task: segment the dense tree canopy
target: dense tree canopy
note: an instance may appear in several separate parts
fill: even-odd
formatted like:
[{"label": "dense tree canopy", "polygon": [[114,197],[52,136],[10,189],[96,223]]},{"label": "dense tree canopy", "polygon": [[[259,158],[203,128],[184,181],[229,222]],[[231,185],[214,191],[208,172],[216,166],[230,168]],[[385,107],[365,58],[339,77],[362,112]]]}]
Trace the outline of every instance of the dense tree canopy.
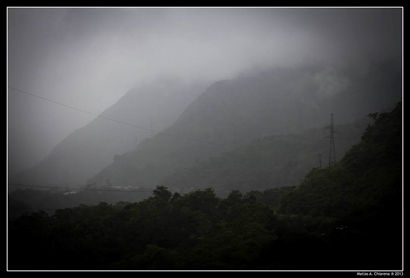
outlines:
[{"label": "dense tree canopy", "polygon": [[352,148],[337,165],[324,169],[313,169],[299,186],[244,193],[234,190],[225,198],[218,197],[212,188],[193,191],[185,194],[173,193],[164,186],[158,186],[151,197],[139,202],[119,202],[115,204],[102,203],[91,206],[80,205],[74,208],[60,209],[50,215],[42,211],[22,216],[9,222],[9,268],[14,269],[350,269],[401,269],[402,232],[401,173],[401,103],[392,112],[379,114],[375,118],[375,123],[367,128],[360,143]]}]

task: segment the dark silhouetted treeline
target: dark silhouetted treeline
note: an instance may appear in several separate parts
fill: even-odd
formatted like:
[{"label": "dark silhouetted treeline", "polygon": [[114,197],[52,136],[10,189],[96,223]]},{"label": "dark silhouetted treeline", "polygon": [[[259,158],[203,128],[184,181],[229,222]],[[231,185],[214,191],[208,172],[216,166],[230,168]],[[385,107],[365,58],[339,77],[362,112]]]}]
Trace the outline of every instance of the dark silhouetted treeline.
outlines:
[{"label": "dark silhouetted treeline", "polygon": [[186,194],[172,193],[164,186],[158,186],[151,197],[139,202],[120,202],[113,205],[103,203],[93,206],[82,205],[77,207],[57,210],[54,215],[40,212],[24,215],[9,222],[9,269],[16,269],[278,269],[387,270],[401,269],[402,240],[401,121],[401,102],[392,112],[374,115],[375,122],[367,128],[360,143],[356,145],[333,167],[312,170],[300,185],[293,187],[251,192],[244,194],[234,190],[225,198],[219,198],[212,189],[197,190]]}]

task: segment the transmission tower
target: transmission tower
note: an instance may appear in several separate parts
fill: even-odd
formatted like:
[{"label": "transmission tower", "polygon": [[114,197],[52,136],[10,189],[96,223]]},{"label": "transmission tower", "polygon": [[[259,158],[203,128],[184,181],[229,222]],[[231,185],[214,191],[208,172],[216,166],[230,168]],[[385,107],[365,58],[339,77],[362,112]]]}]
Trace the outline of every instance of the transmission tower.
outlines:
[{"label": "transmission tower", "polygon": [[330,133],[330,135],[329,140],[330,138],[329,147],[329,167],[333,166],[336,162],[335,141],[334,143],[334,130],[333,117],[333,113],[331,113]]}]

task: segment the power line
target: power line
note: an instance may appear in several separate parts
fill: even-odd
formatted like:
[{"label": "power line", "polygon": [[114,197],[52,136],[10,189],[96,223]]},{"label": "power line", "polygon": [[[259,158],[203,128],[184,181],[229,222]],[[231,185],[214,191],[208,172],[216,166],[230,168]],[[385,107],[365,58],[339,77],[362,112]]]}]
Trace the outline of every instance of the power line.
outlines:
[{"label": "power line", "polygon": [[111,118],[95,113],[78,108],[74,106],[69,105],[44,97],[35,94],[16,88],[17,87],[8,86],[9,88],[14,90],[14,91],[34,97],[41,99],[45,101],[71,109],[76,111],[79,112],[94,116],[97,116],[97,118],[100,118],[115,122],[119,124],[122,124],[134,127],[134,128],[147,130],[148,131],[153,131],[150,129],[145,127],[137,126],[131,123],[123,121],[121,121]]},{"label": "power line", "polygon": [[[141,126],[138,126],[128,122],[118,120],[99,114],[88,111],[69,105],[44,97],[20,89],[12,86],[7,86],[17,92],[34,97],[38,98],[43,100],[72,110],[90,115],[95,116],[99,118],[111,121],[120,124],[126,125],[138,129],[149,131],[151,135],[160,131],[154,129]],[[210,145],[225,146],[225,144],[217,143],[189,137],[183,136],[185,137],[178,137],[178,139],[182,139],[208,144]],[[161,134],[167,136],[176,136],[174,135],[163,131]]]}]

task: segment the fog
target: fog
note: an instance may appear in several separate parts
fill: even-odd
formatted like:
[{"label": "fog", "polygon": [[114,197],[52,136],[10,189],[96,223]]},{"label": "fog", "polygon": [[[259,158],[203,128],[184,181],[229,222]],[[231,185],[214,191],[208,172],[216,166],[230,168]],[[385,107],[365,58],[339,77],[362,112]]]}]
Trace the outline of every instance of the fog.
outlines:
[{"label": "fog", "polygon": [[357,273],[399,274],[403,267],[403,61],[403,8],[170,8],[9,8],[7,12],[7,114],[8,126],[7,268],[13,271],[71,270],[80,271],[168,270],[319,271],[370,271]]},{"label": "fog", "polygon": [[[328,65],[331,73],[332,68],[347,67],[364,72],[373,61],[401,58],[401,9],[383,9],[371,8],[361,9],[341,8],[325,9],[291,8],[90,8],[8,8],[8,131],[9,169],[12,174],[34,165],[50,153],[54,146],[75,130],[89,123],[99,114],[119,100],[131,88],[153,83],[162,78],[173,78],[186,85],[201,84],[211,85],[215,81],[232,78],[243,72],[256,72],[272,67],[296,67],[308,64]],[[341,79],[334,80],[331,74],[324,73],[316,78],[325,81],[321,93],[336,92],[349,84]],[[93,113],[93,115],[86,114],[17,92],[9,87],[16,88],[60,103]]]}]

